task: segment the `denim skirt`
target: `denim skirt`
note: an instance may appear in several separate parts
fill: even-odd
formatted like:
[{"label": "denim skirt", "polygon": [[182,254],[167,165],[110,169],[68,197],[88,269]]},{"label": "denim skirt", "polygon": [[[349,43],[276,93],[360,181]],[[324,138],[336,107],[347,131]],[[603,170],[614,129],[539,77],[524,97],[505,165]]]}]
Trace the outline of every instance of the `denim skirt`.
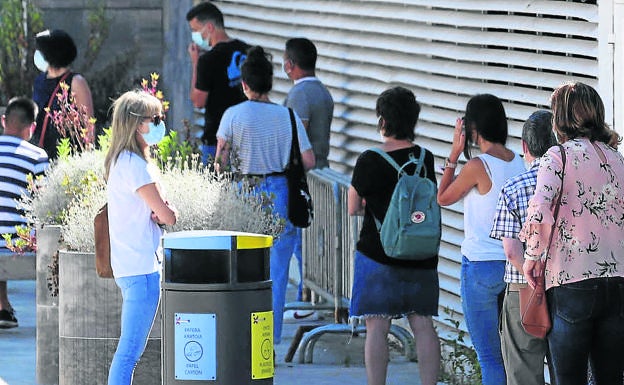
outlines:
[{"label": "denim skirt", "polygon": [[353,284],[350,308],[350,317],[363,319],[372,317],[389,318],[400,318],[414,313],[423,316],[438,316],[439,284],[437,269],[419,269],[381,264],[356,251],[355,255]]}]

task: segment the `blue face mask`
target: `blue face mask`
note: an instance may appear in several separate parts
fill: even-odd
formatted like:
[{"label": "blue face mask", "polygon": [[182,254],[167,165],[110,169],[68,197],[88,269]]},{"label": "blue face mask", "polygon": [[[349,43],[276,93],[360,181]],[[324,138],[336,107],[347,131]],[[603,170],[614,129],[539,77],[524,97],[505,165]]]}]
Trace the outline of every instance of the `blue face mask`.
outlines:
[{"label": "blue face mask", "polygon": [[166,128],[164,121],[162,121],[156,126],[153,122],[149,122],[148,126],[149,130],[147,133],[142,133],[143,138],[148,145],[150,146],[158,144],[165,136]]},{"label": "blue face mask", "polygon": [[195,31],[193,32],[192,33],[192,40],[197,46],[203,50],[207,51],[211,48],[209,44],[209,43],[204,40],[200,31]]}]

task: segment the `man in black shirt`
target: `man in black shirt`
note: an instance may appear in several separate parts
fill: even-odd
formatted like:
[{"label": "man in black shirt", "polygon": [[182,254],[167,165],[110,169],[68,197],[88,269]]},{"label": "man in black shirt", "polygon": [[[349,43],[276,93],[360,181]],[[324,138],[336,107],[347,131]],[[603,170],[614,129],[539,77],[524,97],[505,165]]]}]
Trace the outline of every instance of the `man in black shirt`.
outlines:
[{"label": "man in black shirt", "polygon": [[239,40],[229,38],[224,26],[223,15],[217,7],[209,2],[203,2],[193,7],[187,14],[186,18],[192,31],[193,42],[189,46],[188,50],[192,65],[192,72],[190,98],[195,107],[205,108],[205,123],[202,138],[202,150],[204,164],[212,164],[212,161],[208,162],[208,156],[214,157],[216,150],[216,135],[223,112],[229,107],[246,100],[240,84],[240,64],[244,61],[249,45]]}]

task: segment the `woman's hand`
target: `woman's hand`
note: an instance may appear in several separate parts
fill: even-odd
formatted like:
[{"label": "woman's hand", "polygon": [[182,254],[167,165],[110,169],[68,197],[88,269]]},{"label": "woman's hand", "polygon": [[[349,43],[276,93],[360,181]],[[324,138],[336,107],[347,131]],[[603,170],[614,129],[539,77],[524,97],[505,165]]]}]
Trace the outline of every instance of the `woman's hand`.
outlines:
[{"label": "woman's hand", "polygon": [[454,131],[453,138],[453,142],[451,152],[449,156],[449,161],[455,163],[456,163],[460,155],[464,149],[466,137],[464,127],[464,120],[461,118],[457,118]]},{"label": "woman's hand", "polygon": [[533,260],[525,259],[523,266],[523,271],[525,279],[527,280],[530,287],[535,288],[537,284],[537,279],[543,280],[544,278],[540,276],[542,275],[543,263],[545,263],[540,260]]},{"label": "woman's hand", "polygon": [[[152,211],[151,215],[151,219],[157,224],[161,226],[165,224],[163,220],[160,219],[156,213]],[[178,210],[173,206],[167,201],[165,201],[165,205],[173,212],[177,222]]]},{"label": "woman's hand", "polygon": [[158,224],[173,225],[177,222],[177,211],[172,207],[162,198],[158,189],[157,188],[155,183],[150,183],[137,189],[138,195],[145,201],[152,211],[151,218],[153,220]]}]

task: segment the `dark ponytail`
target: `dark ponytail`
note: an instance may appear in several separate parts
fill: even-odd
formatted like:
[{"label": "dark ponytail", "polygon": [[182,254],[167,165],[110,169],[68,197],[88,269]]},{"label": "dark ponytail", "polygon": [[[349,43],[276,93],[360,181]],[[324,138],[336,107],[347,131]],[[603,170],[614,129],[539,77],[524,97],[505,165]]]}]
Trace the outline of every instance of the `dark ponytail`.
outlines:
[{"label": "dark ponytail", "polygon": [[242,79],[252,91],[261,94],[267,94],[272,88],[273,66],[271,62],[272,56],[264,51],[262,47],[258,46],[253,46],[247,52],[247,56],[241,67],[241,75]]}]

